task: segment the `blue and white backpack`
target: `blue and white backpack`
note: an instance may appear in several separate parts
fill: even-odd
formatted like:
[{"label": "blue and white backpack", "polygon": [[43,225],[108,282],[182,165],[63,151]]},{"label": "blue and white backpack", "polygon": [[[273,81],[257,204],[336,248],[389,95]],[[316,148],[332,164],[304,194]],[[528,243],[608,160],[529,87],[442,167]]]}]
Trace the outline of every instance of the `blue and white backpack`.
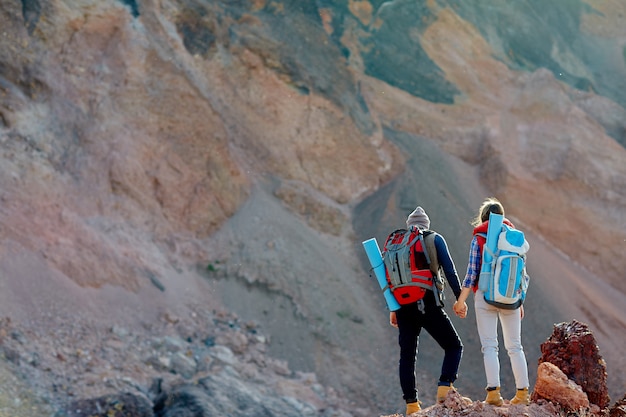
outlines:
[{"label": "blue and white backpack", "polygon": [[492,222],[490,218],[489,227],[500,227],[500,231],[494,230],[488,231],[487,235],[480,234],[487,239],[488,235],[497,236],[495,250],[486,243],[484,244],[482,257],[483,261],[479,279],[479,289],[484,292],[484,298],[487,303],[504,309],[517,309],[523,304],[529,284],[529,278],[526,272],[526,254],[529,249],[529,244],[526,240],[523,232],[501,222],[496,221]]}]

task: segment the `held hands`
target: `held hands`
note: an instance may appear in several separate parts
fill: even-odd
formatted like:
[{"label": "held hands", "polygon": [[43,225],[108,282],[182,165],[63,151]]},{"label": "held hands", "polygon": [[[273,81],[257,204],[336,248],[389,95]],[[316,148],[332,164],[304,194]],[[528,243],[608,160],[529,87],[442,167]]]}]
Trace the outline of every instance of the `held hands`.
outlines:
[{"label": "held hands", "polygon": [[453,310],[458,317],[462,318],[466,318],[468,308],[466,303],[462,302],[456,301],[454,305],[453,306]]},{"label": "held hands", "polygon": [[[453,304],[453,309],[456,315],[461,318],[466,318],[468,309],[467,304],[463,302],[456,301],[454,305]],[[390,325],[397,328],[398,327],[396,313],[395,311],[391,311],[389,315],[389,319]]]}]

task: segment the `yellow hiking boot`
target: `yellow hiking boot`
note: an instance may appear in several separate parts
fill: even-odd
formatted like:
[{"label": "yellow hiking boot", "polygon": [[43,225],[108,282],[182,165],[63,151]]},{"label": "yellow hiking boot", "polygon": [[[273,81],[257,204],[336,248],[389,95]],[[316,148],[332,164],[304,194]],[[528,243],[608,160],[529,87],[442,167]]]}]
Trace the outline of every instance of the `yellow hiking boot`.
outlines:
[{"label": "yellow hiking boot", "polygon": [[447,395],[450,390],[450,389],[454,389],[454,388],[451,383],[449,386],[438,386],[437,391],[437,402],[442,404],[445,400]]},{"label": "yellow hiking boot", "polygon": [[414,413],[415,413],[421,410],[421,406],[419,401],[414,402],[408,403],[406,405],[406,415],[407,417]]},{"label": "yellow hiking boot", "polygon": [[518,404],[529,405],[530,403],[530,399],[529,390],[528,388],[524,388],[522,389],[517,389],[515,397],[509,402],[512,404]]},{"label": "yellow hiking boot", "polygon": [[496,406],[500,406],[502,405],[504,401],[500,393],[500,387],[496,387],[494,388],[487,388],[487,396],[485,402],[492,405]]}]

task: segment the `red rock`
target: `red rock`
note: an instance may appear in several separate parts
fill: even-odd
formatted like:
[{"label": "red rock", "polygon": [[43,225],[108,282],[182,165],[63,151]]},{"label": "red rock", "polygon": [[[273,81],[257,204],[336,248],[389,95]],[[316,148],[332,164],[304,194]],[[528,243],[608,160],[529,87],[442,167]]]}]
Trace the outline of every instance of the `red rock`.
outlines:
[{"label": "red rock", "polygon": [[609,417],[626,417],[626,393],[622,398],[622,399],[617,402],[610,408],[609,413]]},{"label": "red rock", "polygon": [[[549,339],[541,345],[542,355],[539,360],[539,364],[546,362],[550,362],[560,369],[567,377],[577,383],[587,395],[589,401],[603,409],[609,405],[610,399],[608,393],[606,364],[599,352],[596,340],[586,324],[574,320],[568,323],[564,322],[555,325],[553,333]],[[535,390],[532,396],[533,401],[541,397]]]}]

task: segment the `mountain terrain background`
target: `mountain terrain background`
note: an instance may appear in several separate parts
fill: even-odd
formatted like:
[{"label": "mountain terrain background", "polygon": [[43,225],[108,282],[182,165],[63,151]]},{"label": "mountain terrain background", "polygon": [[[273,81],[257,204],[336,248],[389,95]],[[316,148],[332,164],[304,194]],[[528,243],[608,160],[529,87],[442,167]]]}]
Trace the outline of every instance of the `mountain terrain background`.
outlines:
[{"label": "mountain terrain background", "polygon": [[[624,345],[626,338],[626,3],[620,0],[486,1],[470,3],[458,0],[391,1],[203,0],[2,0],[0,8],[0,315],[59,351],[74,348],[56,327],[75,320],[97,329],[121,326],[141,333],[165,315],[190,318],[220,310],[256,324],[268,337],[268,356],[285,361],[291,371],[315,374],[319,382],[355,404],[355,416],[403,409],[397,373],[398,341],[360,242],[374,236],[381,244],[418,204],[430,215],[432,228],[445,236],[461,279],[466,269],[472,217],[485,196],[499,197],[513,222],[527,233],[531,282],[522,331],[532,381],[541,343],[549,337],[554,323],[576,319],[591,326],[607,364],[609,392],[614,401],[626,392]],[[466,346],[456,387],[465,395],[482,399],[486,382],[472,310],[466,320],[452,318]],[[422,335],[416,375],[422,401],[433,402],[443,353],[427,335]],[[505,351],[501,351],[504,395],[512,396],[515,389]],[[89,395],[99,389],[76,386],[74,395]],[[453,296],[448,290],[447,310],[450,315]],[[14,373],[10,360],[1,366]]]}]

